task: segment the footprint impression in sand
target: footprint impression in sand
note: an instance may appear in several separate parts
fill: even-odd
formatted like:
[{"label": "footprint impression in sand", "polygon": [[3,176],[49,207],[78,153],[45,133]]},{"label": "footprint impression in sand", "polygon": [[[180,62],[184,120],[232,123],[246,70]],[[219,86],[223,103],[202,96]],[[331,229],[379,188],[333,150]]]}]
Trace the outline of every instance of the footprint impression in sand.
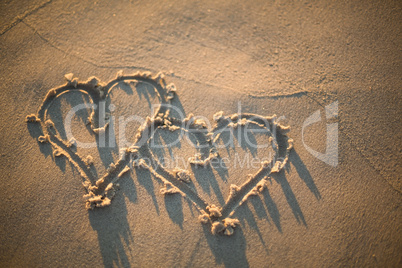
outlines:
[{"label": "footprint impression in sand", "polygon": [[[199,219],[201,223],[210,225],[212,234],[231,235],[239,222],[233,215],[236,209],[252,195],[256,195],[265,189],[271,174],[280,172],[286,164],[294,141],[287,136],[289,128],[278,123],[275,116],[266,116],[246,113],[229,115],[225,115],[220,111],[213,115],[214,122],[211,127],[205,120],[191,114],[184,118],[176,115],[177,110],[172,103],[177,93],[175,85],[166,83],[163,73],[155,75],[147,72],[126,75],[119,71],[116,77],[107,83],[103,83],[95,76],[82,83],[70,73],[65,76],[67,83],[48,92],[37,113],[26,116],[27,123],[39,124],[42,134],[38,138],[39,143],[50,143],[54,157],[66,157],[77,169],[82,179],[86,192],[84,196],[87,209],[91,209],[109,206],[119,186],[118,182],[125,173],[141,169],[149,170],[155,178],[163,183],[160,194],[179,194],[191,201],[200,213]],[[102,136],[114,125],[111,119],[114,111],[107,111],[105,106],[125,109],[132,104],[130,98],[123,98],[112,106],[108,102],[113,102],[112,89],[122,83],[131,88],[139,85],[146,86],[151,94],[149,95],[159,103],[152,116],[146,116],[134,130],[128,131],[131,135],[121,143],[127,146],[120,151],[120,159],[111,163],[104,174],[100,176],[93,172],[94,159],[90,156],[84,157],[77,153],[77,147],[83,146],[76,140],[67,138],[59,132],[58,123],[51,120],[51,107],[62,94],[79,91],[89,102],[90,113],[86,122],[88,131],[98,139],[98,146]],[[231,173],[234,161],[226,161],[238,156],[236,149],[240,146],[259,162],[251,168],[241,168]],[[216,171],[224,181],[223,186],[216,184],[207,185],[205,182],[212,170]],[[165,154],[169,156],[176,155],[184,155],[182,162],[170,161],[173,157],[161,157]],[[215,193],[216,199],[208,200],[203,192],[209,192],[211,187]],[[263,150],[254,150],[262,143],[266,144]],[[145,94],[142,101],[151,101]],[[261,151],[266,157],[261,158]],[[221,195],[219,187],[223,188]]]}]

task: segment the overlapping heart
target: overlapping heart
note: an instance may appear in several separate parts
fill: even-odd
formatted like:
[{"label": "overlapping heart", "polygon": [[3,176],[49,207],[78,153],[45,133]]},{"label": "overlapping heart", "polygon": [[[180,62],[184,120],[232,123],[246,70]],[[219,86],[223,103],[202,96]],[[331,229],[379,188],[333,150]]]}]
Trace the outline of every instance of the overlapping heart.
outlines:
[{"label": "overlapping heart", "polygon": [[[255,195],[264,190],[270,174],[280,172],[284,167],[288,160],[289,153],[293,146],[293,140],[287,137],[288,128],[278,123],[275,116],[270,117],[244,113],[226,116],[221,112],[217,112],[213,117],[215,124],[209,129],[205,121],[196,117],[191,114],[183,120],[170,115],[171,109],[171,102],[177,94],[175,85],[166,83],[163,73],[153,75],[149,72],[137,73],[130,75],[124,75],[120,70],[116,77],[107,83],[102,83],[97,77],[90,77],[86,82],[80,82],[70,74],[66,75],[67,84],[50,90],[36,114],[26,116],[26,122],[40,124],[43,134],[37,138],[40,143],[50,143],[55,157],[64,155],[78,170],[83,180],[83,185],[88,193],[83,195],[88,209],[110,205],[118,186],[118,180],[127,172],[134,169],[148,169],[158,179],[163,182],[164,186],[160,192],[164,194],[173,194],[178,193],[187,198],[193,203],[200,213],[199,219],[202,223],[211,225],[211,233],[231,235],[239,221],[232,218],[236,208],[246,201],[250,195]],[[54,124],[48,117],[48,110],[53,101],[61,95],[73,91],[78,91],[88,96],[92,107],[92,112],[88,119],[88,123],[95,136],[105,132],[109,125],[108,121],[96,120],[104,112],[100,108],[99,103],[107,98],[113,86],[122,81],[134,81],[148,84],[153,87],[160,100],[160,104],[153,117],[147,117],[144,123],[139,127],[132,145],[124,149],[117,163],[112,163],[102,177],[96,178],[90,170],[91,159],[84,159],[71,149],[75,146],[73,140],[63,140]],[[198,153],[189,159],[189,163],[194,167],[203,167],[211,165],[220,158],[218,142],[224,131],[248,127],[251,126],[264,130],[274,152],[274,156],[271,161],[263,161],[254,175],[249,175],[241,185],[231,185],[225,204],[221,208],[202,199],[189,185],[192,179],[191,173],[184,169],[168,169],[161,163],[150,147],[149,143],[158,131],[180,132],[197,138],[198,148],[202,148],[203,153]],[[144,159],[154,159],[151,162]]]}]

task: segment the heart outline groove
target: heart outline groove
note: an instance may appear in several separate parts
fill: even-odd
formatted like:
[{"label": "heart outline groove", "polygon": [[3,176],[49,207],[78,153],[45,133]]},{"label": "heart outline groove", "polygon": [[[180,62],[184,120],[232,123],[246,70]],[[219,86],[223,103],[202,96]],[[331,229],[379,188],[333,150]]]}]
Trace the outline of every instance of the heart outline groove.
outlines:
[{"label": "heart outline groove", "polygon": [[[119,186],[118,181],[125,173],[137,169],[147,169],[157,179],[163,183],[164,187],[160,190],[161,194],[180,194],[192,202],[200,214],[199,219],[201,223],[210,225],[212,234],[232,235],[239,221],[233,217],[236,209],[246,201],[249,196],[256,195],[265,189],[271,174],[277,173],[283,170],[288,161],[289,154],[293,147],[293,140],[287,136],[290,127],[282,125],[276,121],[276,116],[264,116],[248,113],[234,114],[225,116],[222,111],[216,113],[213,117],[215,124],[209,129],[205,122],[191,114],[182,120],[171,116],[169,106],[177,94],[174,84],[167,84],[163,72],[153,75],[149,72],[137,72],[133,74],[126,75],[120,70],[114,79],[106,83],[101,82],[97,77],[90,77],[87,81],[81,82],[71,74],[64,75],[68,83],[49,90],[37,113],[26,116],[26,122],[40,124],[42,134],[38,138],[39,143],[50,143],[55,157],[65,156],[78,171],[83,181],[82,183],[86,191],[84,198],[87,209],[109,206]],[[95,136],[105,132],[110,122],[103,122],[102,126],[97,125],[96,118],[101,112],[99,103],[107,98],[113,88],[118,82],[132,81],[146,83],[153,86],[160,100],[160,104],[152,117],[147,116],[145,121],[138,129],[133,143],[128,147],[123,149],[120,158],[116,164],[111,163],[104,175],[98,178],[90,171],[91,159],[84,159],[71,149],[75,146],[74,140],[63,140],[55,127],[54,122],[48,118],[48,110],[56,98],[68,92],[77,91],[87,95],[92,111],[87,122]],[[261,162],[260,167],[254,174],[249,175],[242,185],[230,185],[230,192],[223,206],[219,207],[204,200],[188,185],[191,180],[191,175],[189,171],[181,169],[170,170],[164,167],[150,149],[149,143],[158,129],[190,133],[201,138],[208,147],[209,152],[205,158],[198,154],[188,160],[191,165],[197,167],[211,165],[211,161],[220,158],[217,143],[223,130],[243,127],[250,124],[266,130],[275,155],[271,162],[267,161]],[[153,159],[152,163],[148,163],[143,159]]]}]

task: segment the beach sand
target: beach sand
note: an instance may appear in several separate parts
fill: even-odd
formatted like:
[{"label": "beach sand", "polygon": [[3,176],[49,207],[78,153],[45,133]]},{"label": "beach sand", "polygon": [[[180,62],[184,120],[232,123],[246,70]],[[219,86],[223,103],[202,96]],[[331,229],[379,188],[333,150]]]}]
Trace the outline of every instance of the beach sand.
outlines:
[{"label": "beach sand", "polygon": [[[397,1],[359,1],[286,3],[281,1],[172,1],[168,3],[123,1],[108,4],[101,1],[37,1],[2,2],[0,10],[1,111],[0,263],[0,267],[171,267],[366,266],[397,267],[402,265],[401,126],[401,3]],[[177,90],[171,104],[177,108],[170,116],[181,119],[193,114],[213,123],[213,115],[220,111],[225,115],[249,113],[265,116],[277,115],[278,123],[292,127],[287,135],[295,141],[284,170],[263,180],[267,187],[237,207],[231,217],[240,220],[232,235],[212,234],[211,223],[203,224],[199,222],[200,210],[193,202],[198,197],[221,208],[228,198],[231,184],[241,185],[247,181],[247,174],[256,174],[259,168],[234,166],[236,156],[256,158],[272,153],[272,148],[254,150],[237,144],[220,148],[219,155],[228,159],[227,169],[180,166],[189,170],[194,195],[160,194],[166,185],[147,169],[135,168],[120,176],[118,189],[109,206],[87,210],[83,196],[87,193],[78,169],[65,156],[55,157],[52,146],[39,142],[40,124],[25,122],[26,116],[37,113],[48,91],[66,83],[64,75],[72,72],[81,82],[94,75],[104,83],[114,79],[120,69],[126,76],[138,71],[163,72],[167,83],[174,83]],[[143,119],[153,116],[152,105],[160,101],[147,84],[121,83],[106,102],[115,104],[109,129],[119,137],[119,118],[135,115]],[[139,123],[126,128],[127,145],[108,139],[108,147],[73,148],[83,161],[89,154],[93,160],[92,171],[98,179],[120,158],[119,150],[134,141]],[[88,97],[78,92],[61,95],[49,108],[48,115],[63,139],[67,139],[64,120],[74,106],[89,102]],[[71,120],[71,132],[78,142],[96,142],[97,136],[86,123],[89,111],[83,110]],[[189,158],[198,151],[185,139],[170,148],[150,148],[159,159]],[[175,132],[163,129],[153,138],[162,144],[175,139]],[[328,147],[338,152],[330,160],[322,158]],[[265,142],[262,136],[255,139],[258,144]]]}]

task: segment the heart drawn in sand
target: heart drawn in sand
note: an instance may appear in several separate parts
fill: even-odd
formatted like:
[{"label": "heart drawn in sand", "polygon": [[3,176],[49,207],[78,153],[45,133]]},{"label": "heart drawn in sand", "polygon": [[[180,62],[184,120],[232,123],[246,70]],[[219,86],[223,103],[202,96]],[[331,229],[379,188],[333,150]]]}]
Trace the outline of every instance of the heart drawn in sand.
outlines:
[{"label": "heart drawn in sand", "polygon": [[[46,96],[37,113],[26,116],[26,122],[39,124],[43,134],[37,138],[40,143],[50,143],[55,157],[64,156],[75,166],[83,180],[83,185],[87,192],[84,197],[88,209],[109,206],[119,185],[118,181],[126,172],[130,172],[136,169],[146,169],[164,184],[160,194],[180,194],[190,200],[198,210],[200,214],[199,219],[201,223],[210,225],[212,234],[220,234],[231,235],[239,221],[233,217],[235,210],[252,195],[256,195],[267,187],[267,181],[271,173],[279,173],[284,167],[288,160],[289,153],[293,146],[293,140],[287,137],[288,128],[278,123],[275,116],[267,116],[245,113],[229,115],[225,115],[220,111],[213,115],[214,124],[210,127],[204,120],[191,114],[184,118],[177,118],[174,114],[172,102],[177,93],[175,86],[171,84],[167,84],[162,73],[155,75],[147,72],[125,75],[120,70],[116,77],[107,83],[102,83],[97,77],[92,77],[84,82],[80,82],[70,74],[66,75],[67,84],[50,90]],[[154,91],[159,98],[160,104],[151,118],[147,116],[132,139],[132,143],[122,150],[119,161],[111,164],[103,176],[97,178],[91,171],[90,167],[93,161],[91,157],[83,158],[74,151],[73,147],[78,145],[76,141],[63,139],[48,114],[51,104],[62,94],[73,91],[79,91],[88,97],[92,110],[87,122],[94,135],[103,135],[110,126],[110,114],[105,113],[104,103],[114,86],[120,82],[133,83],[143,83],[153,87]],[[209,169],[220,169],[227,175],[227,166],[222,155],[228,154],[229,150],[227,145],[228,137],[233,137],[233,133],[248,133],[253,132],[262,134],[272,153],[269,158],[259,162],[252,175],[247,175],[241,183],[235,184],[230,184],[226,192],[226,198],[218,204],[208,202],[198,193],[194,186],[194,173]],[[168,134],[176,143],[186,138],[193,146],[195,154],[188,158],[185,168],[177,166],[167,166],[158,155],[158,149],[167,149],[157,142],[162,136]],[[253,139],[256,146],[259,144],[252,133],[251,136],[245,135],[248,142]]]}]

